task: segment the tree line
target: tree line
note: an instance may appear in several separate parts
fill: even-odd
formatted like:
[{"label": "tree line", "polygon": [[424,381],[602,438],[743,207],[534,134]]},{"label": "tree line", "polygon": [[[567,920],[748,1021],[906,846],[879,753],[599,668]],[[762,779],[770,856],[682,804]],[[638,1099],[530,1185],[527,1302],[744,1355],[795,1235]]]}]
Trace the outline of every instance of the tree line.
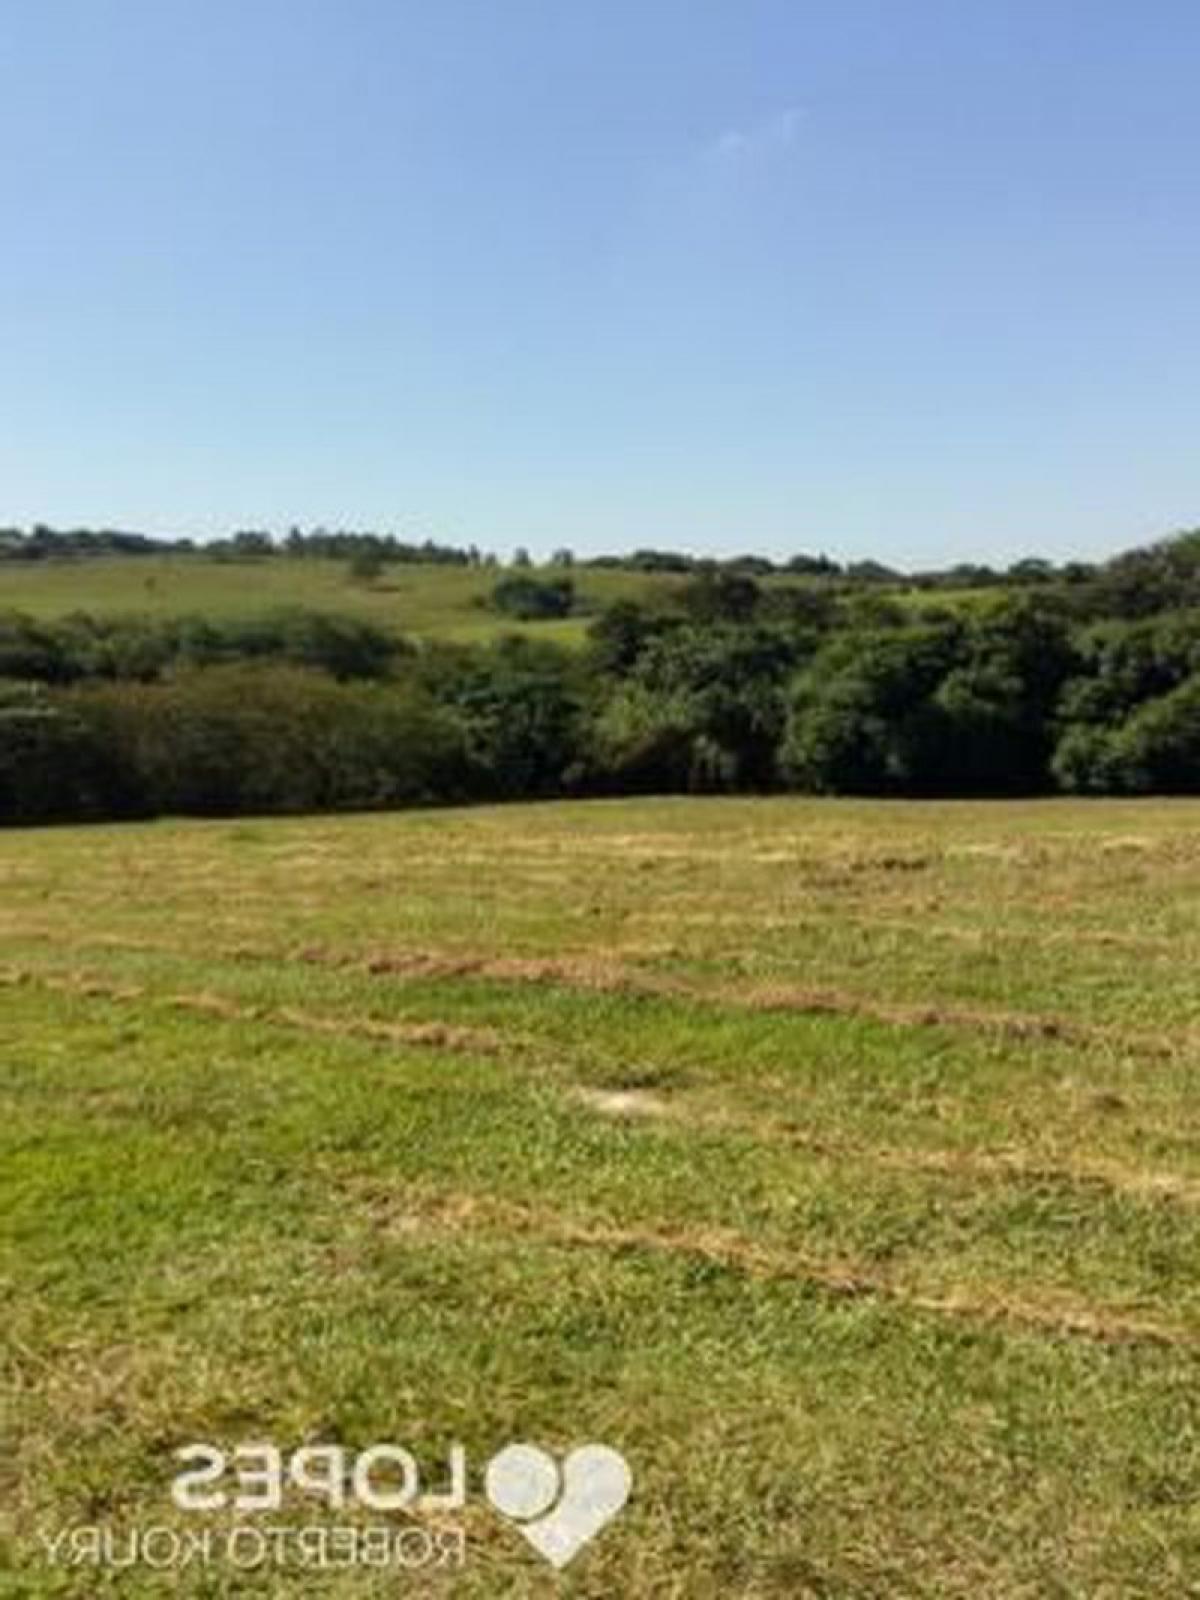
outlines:
[{"label": "tree line", "polygon": [[[1142,567],[1163,567],[1174,547],[1184,547],[1197,535],[1184,534],[1150,547],[1132,551],[1104,565],[1071,560],[1061,564],[1031,555],[1002,568],[966,561],[936,570],[905,570],[870,559],[839,562],[822,553],[798,553],[779,560],[750,552],[719,559],[648,547],[625,553],[579,557],[567,546],[553,550],[546,565],[551,568],[611,569],[657,575],[689,577],[716,570],[753,579],[786,577],[839,587],[909,587],[924,591],[1048,587],[1090,587],[1118,569],[1135,579]],[[78,561],[101,557],[191,556],[224,562],[250,562],[310,558],[362,563],[378,571],[390,563],[499,568],[500,557],[473,544],[457,546],[428,538],[418,541],[379,531],[291,527],[282,536],[265,529],[242,529],[217,539],[165,538],[121,530],[80,528],[60,531],[40,523],[29,529],[0,526],[0,562]],[[521,574],[538,565],[525,547],[516,547],[509,564]]]},{"label": "tree line", "polygon": [[1010,586],[976,604],[913,603],[854,586],[772,585],[724,567],[706,566],[681,583],[613,604],[592,619],[582,650],[516,634],[489,644],[415,643],[363,619],[290,609],[247,620],[0,616],[0,818],[14,822],[184,814],[317,811],[551,796],[773,791],[896,796],[1200,793],[1200,535],[1190,534],[1114,559],[1082,581]]}]

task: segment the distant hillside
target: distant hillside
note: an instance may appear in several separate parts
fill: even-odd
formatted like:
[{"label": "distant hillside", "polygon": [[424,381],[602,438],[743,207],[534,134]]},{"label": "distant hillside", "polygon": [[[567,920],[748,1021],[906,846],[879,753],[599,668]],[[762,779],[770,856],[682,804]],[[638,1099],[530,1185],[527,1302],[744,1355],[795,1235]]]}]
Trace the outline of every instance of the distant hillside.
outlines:
[{"label": "distant hillside", "polygon": [[[539,566],[521,549],[507,566],[479,548],[408,542],[376,533],[292,531],[282,540],[260,531],[245,531],[201,545],[189,539],[164,540],[115,530],[37,528],[0,528],[0,609],[48,620],[82,611],[98,617],[201,615],[219,620],[250,617],[285,605],[355,616],[415,636],[479,643],[515,630],[565,644],[581,644],[590,618],[623,599],[651,606],[666,601],[697,574],[717,572],[757,583],[765,593],[804,590],[843,594],[872,593],[918,609],[931,601],[956,607],[1035,588],[1074,587],[1094,581],[1100,568],[1028,558],[1000,571],[975,563],[961,563],[943,571],[904,573],[872,560],[840,564],[823,555],[800,554],[779,562],[752,553],[718,561],[676,551],[645,549],[580,560],[564,547]],[[497,586],[509,593],[566,583],[572,588],[568,615],[560,604],[539,613],[496,604]]]},{"label": "distant hillside", "polygon": [[565,795],[732,791],[961,796],[1073,793],[1200,793],[1200,534],[1189,533],[1085,569],[1028,560],[999,578],[975,568],[905,577],[880,570],[748,571],[745,562],[693,562],[688,571],[637,570],[638,557],[616,564],[500,565],[442,549],[425,562],[367,538],[325,555],[242,546],[154,555],[19,541],[0,562],[0,820],[345,809]]},{"label": "distant hillside", "polygon": [[[161,617],[193,613],[220,619],[253,616],[283,605],[355,615],[411,634],[474,641],[513,631],[535,631],[538,637],[569,643],[582,641],[589,615],[620,599],[646,599],[681,579],[621,570],[575,569],[576,614],[562,619],[528,624],[491,608],[488,601],[501,569],[479,566],[409,564],[384,566],[378,576],[356,580],[347,561],[311,557],[230,561],[199,553],[133,558],[109,555],[90,558],[0,562],[0,610],[16,610],[45,620],[81,611],[103,616],[143,613]],[[565,570],[542,568],[537,576],[565,575]]]}]

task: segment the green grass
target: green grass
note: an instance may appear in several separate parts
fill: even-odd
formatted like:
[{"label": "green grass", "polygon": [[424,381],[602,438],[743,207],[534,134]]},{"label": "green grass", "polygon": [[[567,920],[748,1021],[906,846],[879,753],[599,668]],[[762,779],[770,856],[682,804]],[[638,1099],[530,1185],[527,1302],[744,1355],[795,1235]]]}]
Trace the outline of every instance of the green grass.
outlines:
[{"label": "green grass", "polygon": [[[578,613],[567,619],[522,623],[491,609],[486,603],[500,571],[435,565],[389,565],[379,580],[368,584],[349,580],[347,563],[313,558],[222,563],[203,555],[155,558],[113,558],[0,564],[0,610],[13,609],[47,621],[81,611],[103,616],[199,614],[218,619],[255,616],[286,605],[356,615],[415,636],[481,643],[514,632],[571,646],[582,644],[591,616],[621,598],[652,602],[687,581],[674,576],[607,569],[536,569],[540,578],[571,576],[576,586]],[[932,592],[900,587],[881,591],[915,613],[936,609],[978,610],[997,604],[1007,590],[992,589]],[[781,577],[765,580],[765,587],[793,587],[805,581]]]},{"label": "green grass", "polygon": [[[0,1591],[21,1595],[385,1594],[763,1596],[1157,1596],[1193,1593],[1200,1550],[1200,1146],[1194,1095],[1200,1055],[1200,806],[1192,802],[972,804],[654,800],[345,818],[95,827],[0,835],[0,1257],[5,1283]],[[35,1535],[70,1524],[181,1525],[168,1494],[176,1447],[200,1438],[220,1444],[403,1441],[434,1463],[459,1441],[476,1467],[509,1440],[611,1442],[633,1465],[632,1502],[559,1579],[473,1494],[465,1569],[451,1582],[380,1571],[69,1571],[46,1564]],[[333,1515],[300,1503],[285,1520],[308,1525]]]},{"label": "green grass", "polygon": [[[371,585],[349,580],[347,563],[313,558],[232,563],[195,555],[143,559],[121,558],[0,564],[0,607],[48,619],[82,610],[99,615],[145,614],[163,617],[191,612],[215,618],[244,617],[287,605],[352,614],[420,636],[434,635],[467,641],[482,640],[507,632],[522,632],[567,643],[579,643],[587,626],[587,613],[623,597],[645,598],[671,584],[672,578],[604,569],[572,571],[582,614],[564,620],[522,625],[484,606],[499,573],[494,570],[431,565],[393,565]],[[555,569],[539,569],[539,575],[568,575]]]}]

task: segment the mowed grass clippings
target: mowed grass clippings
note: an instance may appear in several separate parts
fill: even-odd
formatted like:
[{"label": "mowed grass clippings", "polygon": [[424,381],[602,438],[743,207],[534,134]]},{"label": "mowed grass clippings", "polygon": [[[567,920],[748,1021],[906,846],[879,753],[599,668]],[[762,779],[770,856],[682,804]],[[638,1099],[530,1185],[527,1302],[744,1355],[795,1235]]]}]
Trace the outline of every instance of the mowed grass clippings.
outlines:
[{"label": "mowed grass clippings", "polygon": [[[1200,1560],[1200,807],[1187,802],[974,804],[655,800],[314,820],[172,823],[0,835],[0,1269],[4,1278],[1,1592],[22,1595],[459,1594],[1153,1596],[1196,1593]],[[408,1445],[433,1472],[459,1442],[473,1467],[462,1571],[66,1568],[47,1563],[36,1534],[66,1526],[188,1526],[168,1495],[178,1448],[193,1441]],[[480,1467],[514,1439],[557,1450],[598,1439],[628,1456],[635,1490],[625,1511],[558,1577],[483,1500]],[[291,1522],[346,1522],[314,1501],[299,1501]]]}]

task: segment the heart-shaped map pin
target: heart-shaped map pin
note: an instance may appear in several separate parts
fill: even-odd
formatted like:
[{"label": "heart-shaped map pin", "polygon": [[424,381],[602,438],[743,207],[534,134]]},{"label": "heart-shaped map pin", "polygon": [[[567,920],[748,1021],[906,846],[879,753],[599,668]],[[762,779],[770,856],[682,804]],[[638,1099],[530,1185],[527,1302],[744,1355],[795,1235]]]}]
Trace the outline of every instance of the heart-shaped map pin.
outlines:
[{"label": "heart-shaped map pin", "polygon": [[530,1544],[556,1568],[562,1569],[588,1541],[619,1513],[629,1497],[633,1478],[624,1456],[607,1445],[589,1444],[574,1448],[560,1465],[551,1454],[533,1445],[512,1444],[497,1454],[488,1465],[485,1475],[486,1494],[494,1507],[514,1523]]}]

